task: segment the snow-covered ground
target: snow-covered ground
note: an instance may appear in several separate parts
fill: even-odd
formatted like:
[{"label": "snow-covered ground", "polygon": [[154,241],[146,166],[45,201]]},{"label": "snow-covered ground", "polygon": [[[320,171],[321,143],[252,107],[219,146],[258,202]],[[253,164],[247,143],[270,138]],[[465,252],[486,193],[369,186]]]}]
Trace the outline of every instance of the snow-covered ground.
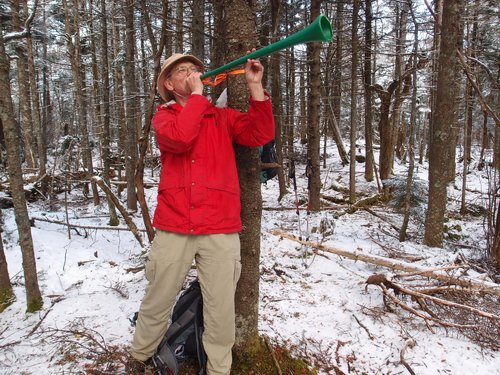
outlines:
[{"label": "snow-covered ground", "polygon": [[[304,203],[298,216],[295,210],[295,196],[292,186],[282,202],[278,203],[278,183],[274,179],[262,187],[265,208],[262,219],[260,305],[260,330],[274,342],[285,343],[312,361],[331,364],[331,370],[322,372],[334,374],[333,366],[351,374],[404,374],[409,372],[400,362],[400,353],[404,349],[404,359],[416,374],[500,374],[500,356],[495,352],[481,348],[452,329],[447,330],[434,326],[434,333],[420,320],[399,309],[389,311],[384,308],[381,290],[375,286],[366,286],[365,281],[371,274],[390,271],[362,262],[355,262],[329,253],[315,254],[299,244],[272,234],[271,230],[277,229],[319,241],[328,246],[349,250],[359,250],[373,255],[388,256],[387,249],[422,258],[417,264],[425,267],[442,266],[452,263],[460,252],[477,256],[486,245],[482,218],[467,217],[464,221],[455,214],[452,222],[460,225],[456,230],[464,247],[430,248],[422,245],[423,225],[412,219],[409,229],[409,241],[401,243],[397,240],[398,234],[390,224],[399,227],[403,217],[387,207],[374,207],[373,211],[385,217],[385,221],[365,211],[345,215],[342,208],[306,215]],[[141,264],[141,247],[129,232],[101,229],[107,226],[106,207],[93,207],[91,200],[82,199],[80,189],[74,189],[69,198],[69,219],[71,223],[97,228],[72,230],[69,239],[67,229],[61,225],[35,219],[32,231],[36,254],[40,287],[44,298],[43,311],[27,315],[23,279],[21,252],[17,243],[18,236],[12,210],[4,210],[3,240],[10,273],[17,300],[0,315],[0,374],[61,374],[84,373],[84,360],[75,363],[68,358],[63,359],[63,346],[57,336],[57,332],[83,327],[102,339],[108,345],[126,346],[130,342],[133,330],[128,319],[138,309],[146,284],[143,271],[135,273],[128,270]],[[329,188],[334,184],[348,187],[349,166],[342,167],[332,151],[322,175],[325,195],[340,197],[340,193]],[[29,205],[30,215],[35,218],[66,221],[63,202],[56,209],[41,201]],[[485,198],[474,191],[486,191],[488,184],[484,173],[470,173],[467,202],[485,206]],[[368,196],[376,192],[376,183],[364,183],[362,164],[358,164],[358,190]],[[297,168],[299,202],[307,200],[304,166],[299,164]],[[461,181],[458,175],[455,187],[450,187],[450,210],[458,212]],[[323,221],[329,225],[330,233],[325,235],[312,231]],[[151,188],[147,192],[152,211],[155,204],[156,190]],[[420,165],[417,173],[423,180],[427,179],[427,170]],[[141,228],[141,219],[137,214],[134,219]],[[403,173],[405,166],[398,166],[398,173]]]}]

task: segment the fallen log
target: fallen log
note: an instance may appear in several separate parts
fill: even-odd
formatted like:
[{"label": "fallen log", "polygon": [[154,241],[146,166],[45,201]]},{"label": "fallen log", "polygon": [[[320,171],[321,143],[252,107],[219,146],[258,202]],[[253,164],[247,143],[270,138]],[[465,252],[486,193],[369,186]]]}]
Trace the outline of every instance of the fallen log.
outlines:
[{"label": "fallen log", "polygon": [[[76,224],[72,223],[68,223],[63,221],[52,219],[36,217],[33,216],[31,219],[34,221],[39,221],[66,226],[72,228],[94,230],[99,230],[122,231],[130,231],[129,227],[102,226],[93,226]],[[137,229],[141,232],[146,232],[145,229]]]},{"label": "fallen log", "polygon": [[147,244],[144,240],[139,230],[136,225],[132,220],[126,210],[118,199],[111,190],[100,177],[96,176],[92,176],[91,180],[95,181],[111,200],[122,215],[126,223],[130,230],[141,246],[141,247],[146,248]]},{"label": "fallen log", "polygon": [[458,277],[450,275],[446,273],[435,270],[429,269],[406,262],[402,261],[394,260],[374,255],[367,254],[360,251],[353,251],[335,248],[326,246],[313,241],[304,241],[293,235],[279,230],[270,230],[272,234],[300,243],[311,248],[345,257],[357,261],[361,261],[372,264],[395,270],[409,272],[413,272],[430,278],[460,286],[465,288],[469,288],[480,292],[489,293],[500,297],[500,286],[492,282],[480,281],[463,276]]}]

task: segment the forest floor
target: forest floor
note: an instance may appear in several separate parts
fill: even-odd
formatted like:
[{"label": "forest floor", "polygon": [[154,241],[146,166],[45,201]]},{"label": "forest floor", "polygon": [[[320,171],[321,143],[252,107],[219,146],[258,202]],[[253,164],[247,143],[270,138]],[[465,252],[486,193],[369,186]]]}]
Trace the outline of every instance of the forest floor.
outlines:
[{"label": "forest floor", "polygon": [[[285,347],[317,368],[320,374],[500,374],[499,337],[499,321],[429,302],[423,305],[420,300],[390,288],[387,283],[374,284],[366,282],[373,274],[384,274],[388,280],[413,290],[440,287],[444,284],[418,274],[392,270],[362,261],[355,261],[293,241],[277,234],[276,230],[333,248],[386,258],[430,269],[446,270],[455,277],[470,278],[492,284],[496,276],[485,261],[486,240],[484,215],[459,215],[461,174],[449,188],[446,240],[444,248],[431,248],[422,244],[424,230],[422,213],[415,214],[410,221],[407,242],[398,241],[403,214],[388,204],[374,203],[368,209],[349,211],[349,204],[335,203],[346,199],[344,191],[349,181],[349,166],[341,166],[333,151],[322,174],[324,203],[329,209],[307,215],[307,183],[302,162],[297,164],[299,216],[295,210],[296,198],[293,189],[278,203],[278,181],[272,180],[262,187],[264,208],[262,220],[259,328],[275,349]],[[134,272],[144,261],[143,249],[129,231],[108,228],[105,203],[95,208],[91,200],[82,196],[80,187],[76,187],[69,193],[67,208],[62,194],[52,201],[38,200],[29,204],[40,286],[44,299],[43,310],[34,314],[26,313],[21,253],[12,209],[4,209],[3,242],[16,299],[0,316],[0,374],[119,374],[133,333],[129,319],[138,308],[146,285],[143,271]],[[487,193],[490,180],[486,171],[480,172],[472,168],[468,176],[467,205],[476,211],[487,206]],[[498,296],[466,292],[456,287],[455,292],[438,295],[498,315]],[[362,164],[357,164],[357,190],[360,198],[377,195],[377,183],[363,181]],[[156,188],[147,189],[147,200],[152,213],[155,206]],[[81,226],[70,230],[54,221],[66,222],[66,208],[70,223]],[[416,174],[425,185],[427,169],[419,165]],[[395,175],[404,175],[407,166],[398,163]],[[139,213],[132,216],[138,226],[143,227]]]}]

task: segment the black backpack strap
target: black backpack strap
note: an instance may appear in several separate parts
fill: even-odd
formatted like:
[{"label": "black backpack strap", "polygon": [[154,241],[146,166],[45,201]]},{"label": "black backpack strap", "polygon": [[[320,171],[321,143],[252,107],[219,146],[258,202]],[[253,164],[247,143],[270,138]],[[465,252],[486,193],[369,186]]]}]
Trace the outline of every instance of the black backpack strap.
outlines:
[{"label": "black backpack strap", "polygon": [[155,367],[159,375],[179,375],[179,365],[174,353],[170,345],[166,342],[162,342],[156,353],[152,356],[152,360]]},{"label": "black backpack strap", "polygon": [[174,309],[172,317],[172,323],[166,333],[165,338],[170,342],[176,339],[182,333],[184,329],[195,317],[196,308],[201,299],[201,293],[191,293],[196,289],[200,289],[199,283],[195,280],[191,285],[179,299]]},{"label": "black backpack strap", "polygon": [[202,299],[199,300],[200,308],[198,309],[198,313],[195,319],[195,331],[196,345],[197,355],[199,367],[198,375],[206,375],[206,368],[207,358],[202,341],[202,337],[204,329],[203,324],[203,303]]}]

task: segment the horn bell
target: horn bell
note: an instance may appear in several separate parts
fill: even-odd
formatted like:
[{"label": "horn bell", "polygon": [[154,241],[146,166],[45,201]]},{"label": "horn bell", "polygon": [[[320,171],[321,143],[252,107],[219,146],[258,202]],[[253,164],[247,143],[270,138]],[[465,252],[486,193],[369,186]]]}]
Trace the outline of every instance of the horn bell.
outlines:
[{"label": "horn bell", "polygon": [[286,38],[271,44],[244,56],[226,64],[218,68],[203,74],[200,79],[202,79],[219,74],[219,73],[234,67],[245,63],[249,59],[256,59],[260,57],[269,55],[286,48],[299,44],[311,42],[330,42],[333,36],[332,27],[330,22],[327,17],[321,14],[308,26],[304,29],[297,32],[291,35]]}]

